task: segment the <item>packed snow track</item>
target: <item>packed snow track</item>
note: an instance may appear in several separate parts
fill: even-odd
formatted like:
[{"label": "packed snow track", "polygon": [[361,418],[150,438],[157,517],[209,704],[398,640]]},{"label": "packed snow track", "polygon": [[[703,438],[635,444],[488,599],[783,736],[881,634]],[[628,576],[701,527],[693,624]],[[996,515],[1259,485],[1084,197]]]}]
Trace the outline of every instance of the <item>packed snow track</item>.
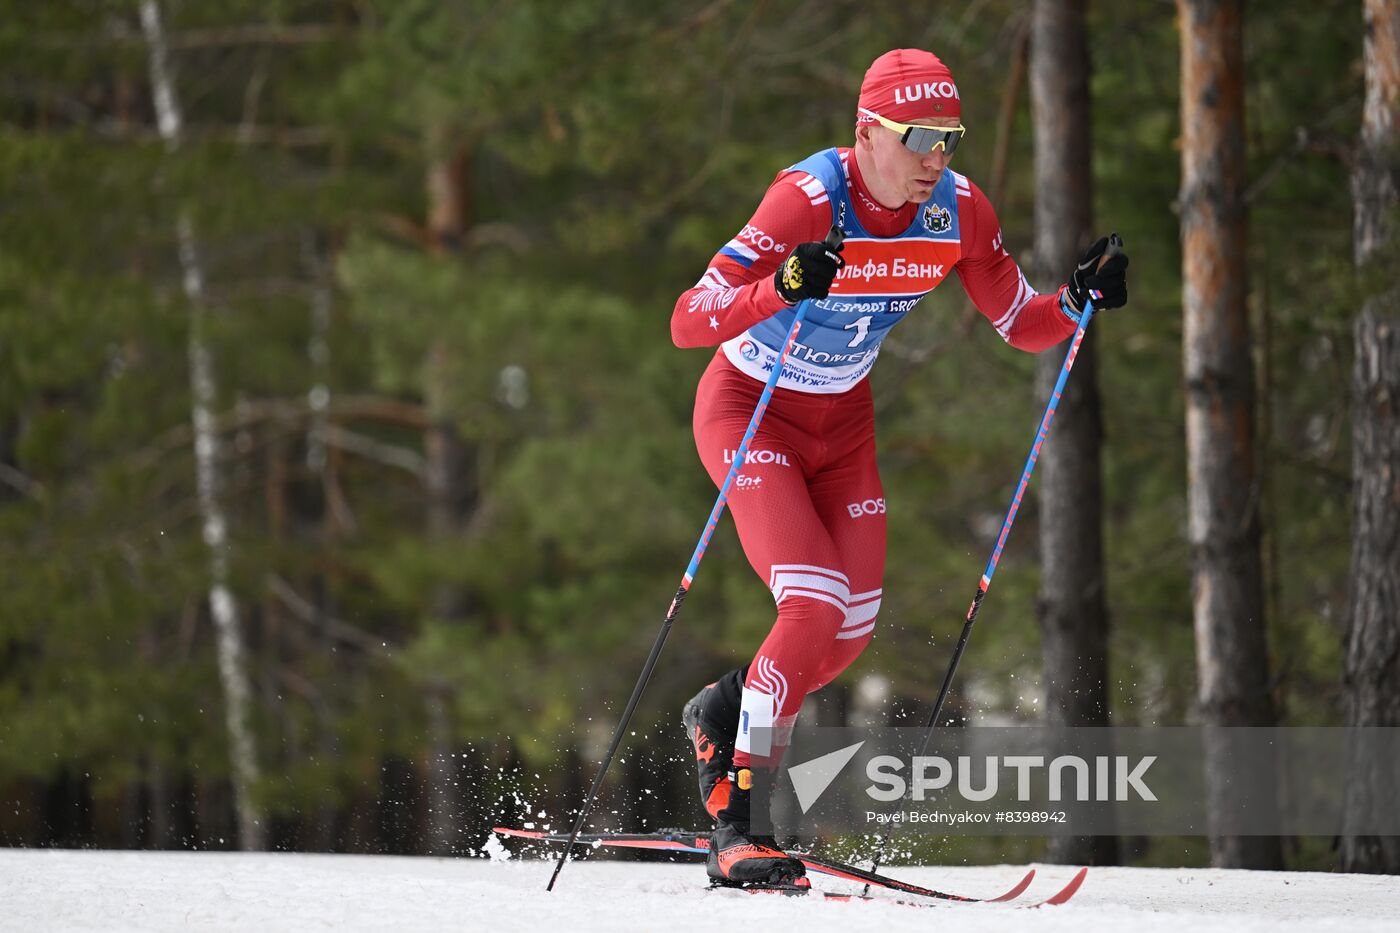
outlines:
[{"label": "packed snow track", "polygon": [[[703,867],[695,863],[587,861],[567,864],[553,893],[543,890],[553,864],[533,859],[492,860],[330,855],[22,850],[0,850],[0,930],[242,930],[489,931],[666,931],[682,929],[799,929],[804,933],[848,933],[856,928],[895,931],[1143,931],[1215,933],[1274,930],[1400,931],[1400,878],[1383,876],[1187,869],[1093,868],[1073,903],[1059,907],[1019,910],[1013,905],[951,905],[926,910],[869,901],[848,902],[706,890]],[[977,897],[1004,889],[1024,873],[1026,866],[895,868],[889,873],[916,883]],[[1044,865],[1021,901],[1028,904],[1060,887],[1072,874],[1070,867]],[[816,875],[815,887],[848,893],[858,887]]]}]

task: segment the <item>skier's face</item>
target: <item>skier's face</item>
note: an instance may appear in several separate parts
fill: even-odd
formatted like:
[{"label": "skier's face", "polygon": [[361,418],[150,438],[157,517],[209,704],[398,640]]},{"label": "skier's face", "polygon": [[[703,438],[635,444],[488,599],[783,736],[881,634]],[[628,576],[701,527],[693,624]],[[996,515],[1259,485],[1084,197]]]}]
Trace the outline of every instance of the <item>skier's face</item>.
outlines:
[{"label": "skier's face", "polygon": [[[930,197],[950,159],[941,147],[927,153],[919,154],[911,151],[901,142],[900,134],[879,125],[863,127],[869,134],[871,153],[884,192],[902,198],[901,204],[905,202],[921,203]],[[913,120],[910,124],[950,128],[958,127],[960,121],[956,118],[935,118],[924,120]],[[886,207],[897,207],[901,205],[886,203]]]}]

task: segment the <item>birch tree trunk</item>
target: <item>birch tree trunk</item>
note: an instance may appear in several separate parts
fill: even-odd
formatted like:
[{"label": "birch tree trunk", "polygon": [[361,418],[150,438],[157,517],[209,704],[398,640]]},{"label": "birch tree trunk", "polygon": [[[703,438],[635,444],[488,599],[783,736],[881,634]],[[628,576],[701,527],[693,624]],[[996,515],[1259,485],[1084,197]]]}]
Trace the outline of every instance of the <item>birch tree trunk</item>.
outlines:
[{"label": "birch tree trunk", "polygon": [[[1206,726],[1266,726],[1275,723],[1269,688],[1261,566],[1261,533],[1254,442],[1254,381],[1247,310],[1242,0],[1178,0],[1181,38],[1183,291],[1189,531],[1193,563],[1194,621],[1200,715]],[[1260,783],[1247,787],[1226,781],[1219,765],[1228,749],[1208,740],[1205,757],[1208,807],[1213,827],[1227,814],[1274,802],[1277,792],[1272,772],[1258,775]],[[1278,838],[1214,835],[1210,842],[1213,866],[1268,869],[1282,867]]]},{"label": "birch tree trunk", "polygon": [[[1101,726],[1107,724],[1107,618],[1104,583],[1101,472],[1102,432],[1096,366],[1096,329],[1089,328],[1039,458],[1041,578],[1038,611],[1043,643],[1046,723],[1059,726]],[[1037,287],[1047,292],[1058,287],[1092,237],[1092,179],[1088,49],[1085,22],[1086,0],[1035,0],[1031,25],[1030,83],[1035,145],[1036,187],[1034,269]],[[1116,836],[1050,838],[1048,862],[1103,865],[1117,863]],[[1037,396],[1048,399],[1063,364],[1063,353],[1053,350],[1041,354],[1037,363]]]},{"label": "birch tree trunk", "polygon": [[[189,213],[182,208],[177,219],[176,232],[185,293],[190,305],[188,351],[197,475],[197,496],[204,540],[209,550],[210,610],[215,629],[219,676],[225,700],[225,720],[229,738],[233,789],[240,848],[248,852],[265,848],[264,821],[252,793],[259,776],[253,737],[248,720],[251,690],[244,660],[245,648],[239,624],[238,607],[228,583],[228,525],[219,496],[218,438],[213,426],[216,390],[213,362],[205,340],[206,299],[203,270]],[[143,0],[139,11],[149,51],[150,74],[159,130],[169,152],[176,152],[181,145],[182,119],[168,58],[160,8],[156,0]]]},{"label": "birch tree trunk", "polygon": [[[1353,519],[1345,662],[1347,725],[1400,727],[1400,288],[1388,283],[1383,292],[1367,299],[1355,321],[1352,420]],[[1361,135],[1352,178],[1356,266],[1364,275],[1379,272],[1386,257],[1395,262],[1394,215],[1400,183],[1400,0],[1364,0],[1365,100]],[[1349,772],[1346,833],[1340,842],[1343,871],[1400,874],[1400,837],[1365,835],[1365,812],[1381,801],[1390,802],[1400,781],[1400,763],[1355,754]]]}]

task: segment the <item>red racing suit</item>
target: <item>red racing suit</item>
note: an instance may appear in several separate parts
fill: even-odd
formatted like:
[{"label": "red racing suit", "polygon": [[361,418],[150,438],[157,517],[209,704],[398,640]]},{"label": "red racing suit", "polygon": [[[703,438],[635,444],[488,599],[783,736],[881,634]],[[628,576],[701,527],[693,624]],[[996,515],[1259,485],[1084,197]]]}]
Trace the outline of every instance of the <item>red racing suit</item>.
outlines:
[{"label": "red racing suit", "polygon": [[717,486],[722,484],[796,313],[776,292],[773,273],[799,243],[823,239],[834,222],[846,232],[845,263],[826,299],[810,302],[795,345],[727,500],[747,558],[774,596],[778,618],[747,670],[734,766],[773,762],[786,745],[803,698],[837,677],[869,644],[880,605],[885,554],[886,506],[876,461],[873,411],[868,376],[884,335],[952,270],[980,311],[1012,346],[1035,353],[1071,335],[1077,322],[1058,295],[1038,295],[1004,247],[996,213],[982,192],[963,176],[946,169],[929,200],[890,211],[871,199],[850,149],[832,149],[816,154],[778,175],[749,222],[716,254],[698,283],[678,298],[670,323],[678,347],[720,346],[698,386],[693,429],[700,458]]}]

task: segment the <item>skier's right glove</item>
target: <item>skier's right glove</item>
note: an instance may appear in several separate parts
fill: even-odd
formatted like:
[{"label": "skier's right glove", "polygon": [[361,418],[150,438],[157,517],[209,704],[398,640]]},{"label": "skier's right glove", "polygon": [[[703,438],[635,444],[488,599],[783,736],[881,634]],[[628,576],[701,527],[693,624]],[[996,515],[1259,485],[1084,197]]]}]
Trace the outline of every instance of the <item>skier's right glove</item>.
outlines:
[{"label": "skier's right glove", "polygon": [[803,300],[826,298],[837,273],[844,265],[844,260],[840,254],[843,247],[839,242],[832,246],[830,236],[826,242],[815,241],[799,244],[775,273],[775,286],[780,297],[791,306]]},{"label": "skier's right glove", "polygon": [[1107,310],[1123,307],[1127,301],[1126,272],[1129,262],[1118,234],[1114,233],[1096,241],[1081,257],[1061,294],[1062,306],[1068,316],[1075,317],[1082,311],[1086,299],[1092,299],[1096,310]]}]

